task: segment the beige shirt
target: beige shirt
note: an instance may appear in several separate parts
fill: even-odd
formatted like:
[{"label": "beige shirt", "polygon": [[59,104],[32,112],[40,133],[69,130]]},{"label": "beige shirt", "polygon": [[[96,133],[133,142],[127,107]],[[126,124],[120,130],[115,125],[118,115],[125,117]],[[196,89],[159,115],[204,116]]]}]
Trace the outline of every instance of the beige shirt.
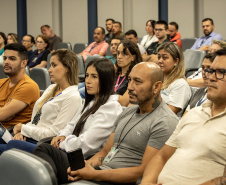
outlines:
[{"label": "beige shirt", "polygon": [[223,112],[213,117],[211,111],[212,102],[208,101],[202,105],[191,110],[182,118],[173,134],[165,144],[177,148],[176,151],[166,163],[158,178],[158,182],[160,182],[166,185],[194,185],[202,183],[209,180],[223,175],[224,170],[226,163],[226,110]]}]

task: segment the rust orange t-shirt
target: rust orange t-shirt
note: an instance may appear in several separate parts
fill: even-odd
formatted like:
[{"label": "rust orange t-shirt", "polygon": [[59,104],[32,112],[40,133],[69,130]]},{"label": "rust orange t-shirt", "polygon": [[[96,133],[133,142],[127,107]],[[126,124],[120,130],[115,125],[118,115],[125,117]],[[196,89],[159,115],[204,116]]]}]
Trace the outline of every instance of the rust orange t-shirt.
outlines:
[{"label": "rust orange t-shirt", "polygon": [[[40,93],[38,85],[31,78],[25,74],[23,78],[15,85],[13,87],[9,88],[9,78],[1,79],[0,80],[0,107],[3,107],[12,100],[15,99],[23,102],[27,104],[27,107],[21,111],[16,114],[15,115],[11,120],[3,122],[2,123],[6,128],[10,126],[15,125],[19,123],[26,123],[30,121],[34,105],[36,101],[40,96]],[[1,115],[1,110],[0,113]]]}]

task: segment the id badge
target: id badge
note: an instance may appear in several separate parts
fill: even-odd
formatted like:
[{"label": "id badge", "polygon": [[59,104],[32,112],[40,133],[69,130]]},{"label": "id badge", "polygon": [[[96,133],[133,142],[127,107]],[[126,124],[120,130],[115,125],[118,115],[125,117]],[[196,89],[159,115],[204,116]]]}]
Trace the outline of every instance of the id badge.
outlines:
[{"label": "id badge", "polygon": [[119,150],[114,147],[112,147],[111,150],[106,157],[105,156],[104,162],[108,162],[107,163],[111,161],[111,160],[115,155],[118,151]]}]

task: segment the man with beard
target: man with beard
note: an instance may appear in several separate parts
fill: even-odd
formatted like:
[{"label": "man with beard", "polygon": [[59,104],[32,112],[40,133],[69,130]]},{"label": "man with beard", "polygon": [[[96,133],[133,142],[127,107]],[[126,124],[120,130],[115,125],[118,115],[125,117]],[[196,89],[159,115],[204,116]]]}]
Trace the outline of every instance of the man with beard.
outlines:
[{"label": "man with beard", "polygon": [[18,123],[25,123],[30,121],[32,113],[33,107],[36,101],[40,96],[39,88],[37,84],[28,76],[27,76],[25,72],[25,68],[27,64],[27,56],[28,58],[27,49],[23,45],[16,43],[12,43],[14,44],[9,44],[4,47],[5,53],[4,51],[3,62],[4,73],[9,76],[8,78],[0,79],[0,121],[6,128],[17,124]]},{"label": "man with beard", "polygon": [[108,18],[110,19],[106,19],[106,29],[108,32],[105,36],[105,41],[108,42],[109,38],[112,37],[113,33],[112,34],[113,23],[115,22],[114,19]]},{"label": "man with beard", "polygon": [[93,37],[95,42],[93,42],[84,50],[79,54],[83,56],[84,61],[86,61],[87,56],[97,55],[104,56],[106,55],[108,46],[109,46],[104,39],[105,37],[105,32],[104,28],[100,27],[96,27],[98,28],[95,28]]},{"label": "man with beard", "polygon": [[[160,93],[163,81],[163,74],[159,66],[154,63],[143,62],[134,66],[129,76],[129,82],[128,87],[130,104],[138,104],[129,107],[119,116],[115,122],[115,128],[106,143],[103,149],[86,162],[86,166],[80,170],[74,171],[70,171],[70,167],[68,170],[69,180],[74,181],[81,179],[87,180],[102,181],[114,183],[135,183],[142,175],[146,165],[157,152],[161,149],[165,142],[170,136],[174,130],[178,122],[178,118],[161,98]],[[78,182],[79,185],[82,182]]]},{"label": "man with beard", "polygon": [[203,50],[207,52],[210,48],[212,40],[223,40],[222,36],[221,35],[214,32],[214,28],[215,28],[213,20],[210,18],[206,18],[202,20],[202,26],[203,32],[205,36],[203,36],[196,40],[196,41],[192,47],[190,48],[192,49],[199,50]]}]

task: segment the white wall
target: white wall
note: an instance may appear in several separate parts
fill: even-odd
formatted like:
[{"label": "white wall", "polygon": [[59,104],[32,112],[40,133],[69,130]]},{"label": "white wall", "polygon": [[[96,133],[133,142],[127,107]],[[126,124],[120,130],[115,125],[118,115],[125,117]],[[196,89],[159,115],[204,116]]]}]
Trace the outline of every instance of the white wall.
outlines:
[{"label": "white wall", "polygon": [[[80,42],[88,42],[88,28],[87,1],[85,0],[27,0],[27,17],[28,33],[36,37],[40,33],[40,26],[44,24],[49,24],[53,29],[56,34],[61,36],[65,42],[71,42],[73,44]],[[195,7],[197,4],[197,0],[168,0],[169,14],[169,21],[176,21],[179,25],[179,31],[183,38],[188,37],[193,37],[197,34],[198,37],[202,35],[201,20],[206,17],[212,17],[215,23],[215,31],[221,34],[225,40],[226,38],[225,24],[226,16],[225,8],[226,6],[226,0],[198,0],[199,8],[195,13]],[[98,0],[98,25],[105,28],[105,20],[108,18],[113,18],[118,21],[122,22],[124,32],[130,29],[135,29],[140,37],[146,34],[145,29],[145,24],[148,19],[153,19],[158,20],[158,0]],[[16,0],[1,0],[0,5],[1,26],[0,31],[6,33],[13,32],[17,33]],[[195,24],[201,27],[196,28],[195,28]],[[62,1],[62,8],[60,3]],[[62,10],[62,17],[61,14],[61,8]]]},{"label": "white wall", "polygon": [[16,10],[17,10],[16,4],[16,0],[1,0],[0,3],[0,13],[1,21],[0,32],[4,32],[6,35],[11,32],[16,33],[17,33],[17,14]]},{"label": "white wall", "polygon": [[87,43],[88,41],[88,20],[87,9],[88,9],[86,0],[63,0],[62,3],[62,23],[63,41],[66,42],[71,42],[73,46],[76,43]]}]

